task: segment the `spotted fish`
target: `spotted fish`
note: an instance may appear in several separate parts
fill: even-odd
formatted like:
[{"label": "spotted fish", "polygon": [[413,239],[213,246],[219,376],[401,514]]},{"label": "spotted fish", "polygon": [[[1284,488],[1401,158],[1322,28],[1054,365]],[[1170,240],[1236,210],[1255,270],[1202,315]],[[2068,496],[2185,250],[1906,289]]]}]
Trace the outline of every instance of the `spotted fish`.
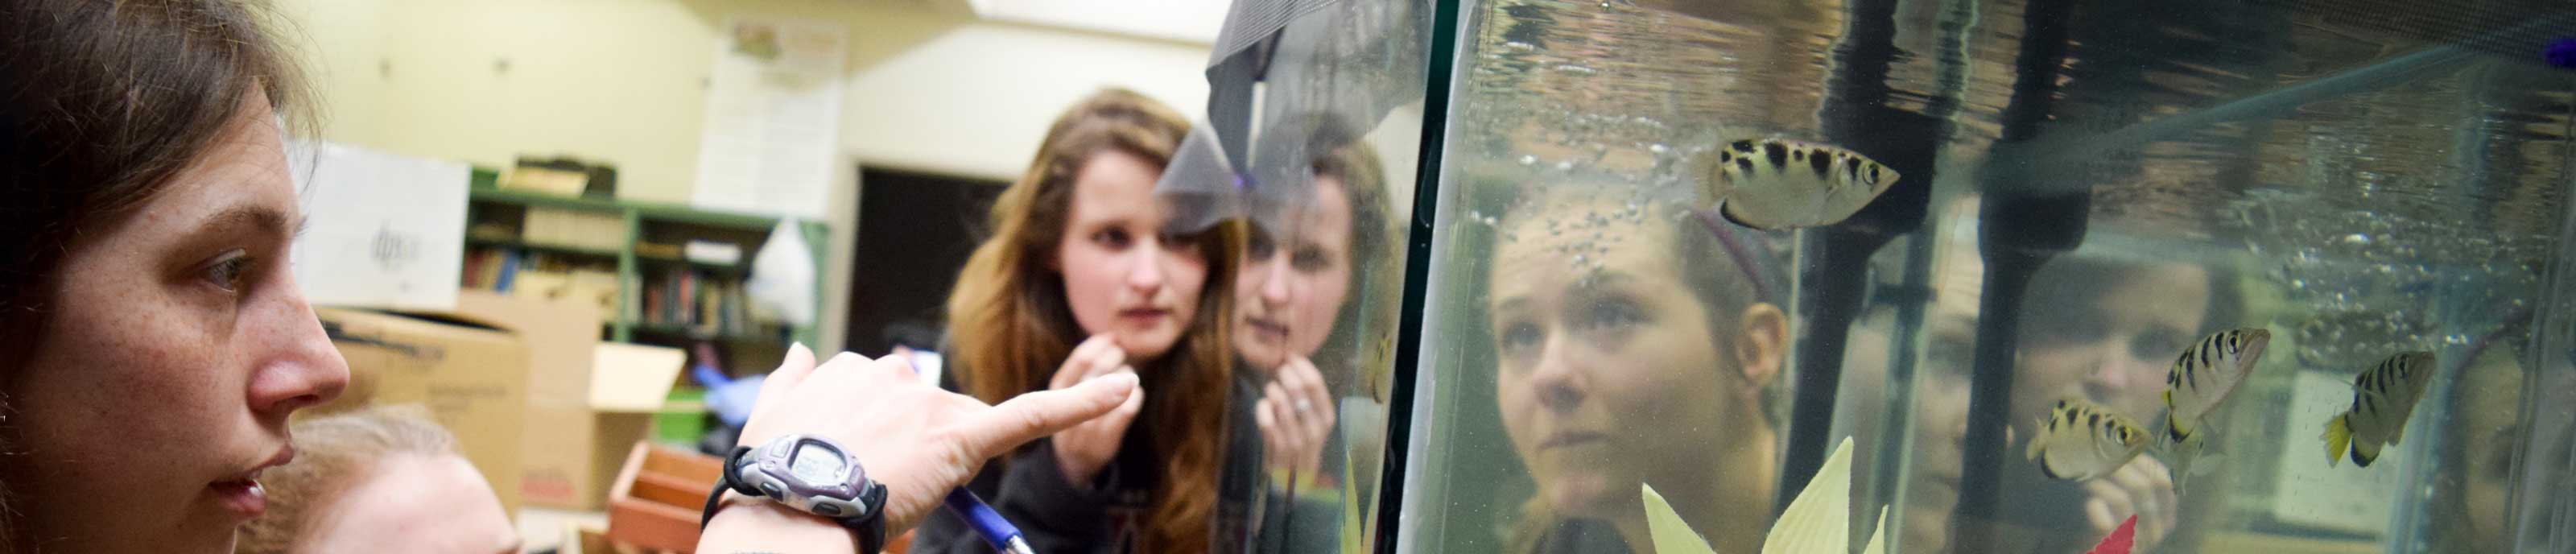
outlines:
[{"label": "spotted fish", "polygon": [[2432,352],[2404,352],[2390,357],[2356,377],[2355,398],[2350,408],[2328,420],[2324,434],[2330,468],[2349,452],[2349,456],[2358,466],[2367,467],[2376,461],[2384,445],[2399,444],[2412,410],[2438,369],[2436,357]]},{"label": "spotted fish", "polygon": [[2268,330],[2260,328],[2243,328],[2219,332],[2205,337],[2182,352],[2169,370],[2164,398],[2167,409],[2168,439],[2175,444],[2185,443],[2207,415],[2215,410],[2249,376],[2264,352],[2270,337]]},{"label": "spotted fish", "polygon": [[1718,213],[1738,224],[1759,229],[1776,230],[1827,225],[1849,218],[1899,181],[1899,173],[1865,156],[1839,147],[1776,138],[1734,141],[1720,146],[1710,157],[1710,172],[1703,184],[1704,197],[1718,201]]},{"label": "spotted fish", "polygon": [[2026,448],[2026,458],[2038,460],[2044,474],[2055,479],[2086,480],[2111,473],[2141,454],[2149,444],[2149,435],[2128,418],[2099,405],[2076,399],[2065,399],[2057,402],[2046,419],[2040,422],[2039,433]]}]

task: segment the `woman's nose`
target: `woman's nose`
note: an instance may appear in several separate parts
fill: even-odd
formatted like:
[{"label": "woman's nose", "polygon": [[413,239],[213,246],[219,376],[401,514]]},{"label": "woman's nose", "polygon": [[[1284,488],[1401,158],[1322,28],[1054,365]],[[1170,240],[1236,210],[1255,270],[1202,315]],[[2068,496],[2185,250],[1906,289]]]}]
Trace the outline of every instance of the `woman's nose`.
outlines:
[{"label": "woman's nose", "polygon": [[253,412],[282,421],[295,410],[325,403],[339,396],[349,380],[349,370],[343,358],[331,342],[314,313],[297,292],[290,288],[259,315],[254,328],[271,330],[266,335],[251,337],[259,351],[249,388],[249,405]]},{"label": "woman's nose", "polygon": [[1554,412],[1569,412],[1580,406],[1586,398],[1585,376],[1578,359],[1572,355],[1571,342],[1552,335],[1547,341],[1533,371],[1530,385],[1539,404]]},{"label": "woman's nose", "polygon": [[1139,290],[1151,290],[1163,286],[1166,271],[1161,267],[1164,249],[1159,243],[1148,243],[1145,247],[1134,250],[1127,276],[1127,285]]},{"label": "woman's nose", "polygon": [[1293,300],[1293,273],[1284,260],[1284,256],[1275,256],[1262,264],[1257,270],[1265,273],[1260,290],[1260,300],[1273,307],[1286,305]]}]

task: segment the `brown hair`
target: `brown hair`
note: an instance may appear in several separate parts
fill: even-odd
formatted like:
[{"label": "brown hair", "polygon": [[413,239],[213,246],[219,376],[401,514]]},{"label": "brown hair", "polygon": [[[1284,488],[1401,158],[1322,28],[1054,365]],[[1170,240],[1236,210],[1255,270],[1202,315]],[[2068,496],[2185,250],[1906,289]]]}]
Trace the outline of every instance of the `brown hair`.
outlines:
[{"label": "brown hair", "polygon": [[[1131,91],[1108,88],[1080,101],[1054,122],[1026,173],[999,196],[990,212],[991,236],[979,245],[961,271],[948,305],[950,351],[971,394],[993,404],[1023,393],[1046,389],[1055,370],[1084,335],[1068,306],[1062,277],[1047,265],[1067,226],[1075,177],[1089,160],[1104,152],[1122,152],[1143,157],[1157,167],[1167,164],[1187,131],[1187,122],[1171,109]],[[1141,372],[1152,394],[1138,422],[1153,426],[1155,457],[1169,462],[1152,498],[1151,515],[1142,544],[1144,552],[1190,552],[1207,550],[1216,493],[1224,405],[1229,381],[1230,344],[1224,333],[1230,313],[1230,287],[1242,238],[1241,224],[1229,222],[1183,239],[1196,244],[1209,261],[1208,286],[1202,287],[1195,319],[1156,370]]]},{"label": "brown hair", "polygon": [[[219,141],[246,101],[258,95],[293,121],[308,121],[291,110],[303,107],[304,86],[294,60],[265,25],[279,20],[257,3],[231,0],[10,0],[0,7],[0,76],[8,84],[0,92],[0,199],[0,277],[0,372],[22,365],[50,312],[60,265],[83,234],[117,223],[166,188],[172,178]],[[0,508],[0,552],[13,551],[25,534]],[[23,475],[21,468],[7,468],[0,475]]]},{"label": "brown hair", "polygon": [[240,528],[235,551],[245,554],[287,553],[310,529],[318,515],[328,513],[334,499],[369,476],[383,460],[397,456],[460,456],[453,434],[429,420],[427,412],[418,405],[377,406],[297,422],[290,431],[299,444],[298,454],[291,463],[267,470],[260,481],[269,498],[269,511]]}]

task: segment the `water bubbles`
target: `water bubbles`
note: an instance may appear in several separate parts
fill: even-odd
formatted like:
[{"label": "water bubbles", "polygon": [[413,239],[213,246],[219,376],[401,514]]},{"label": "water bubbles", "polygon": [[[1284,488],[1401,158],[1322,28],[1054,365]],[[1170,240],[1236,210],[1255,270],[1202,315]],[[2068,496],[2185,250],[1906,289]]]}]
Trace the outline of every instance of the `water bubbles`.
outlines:
[{"label": "water bubbles", "polygon": [[1662,154],[1666,153],[1670,150],[1666,145],[1659,143],[1655,143],[1648,146],[1649,151],[1655,154]]},{"label": "water bubbles", "polygon": [[1528,154],[1524,154],[1518,160],[1521,165],[1528,166],[1537,164],[1539,160],[1535,155]]},{"label": "water bubbles", "polygon": [[1569,171],[1573,168],[1574,164],[1571,160],[1566,160],[1564,161],[1560,161],[1554,166],[1555,170],[1562,172]]},{"label": "water bubbles", "polygon": [[2365,246],[2372,243],[2372,239],[2368,234],[2362,233],[2352,233],[2342,238],[2342,242],[2347,245],[2361,246]]}]

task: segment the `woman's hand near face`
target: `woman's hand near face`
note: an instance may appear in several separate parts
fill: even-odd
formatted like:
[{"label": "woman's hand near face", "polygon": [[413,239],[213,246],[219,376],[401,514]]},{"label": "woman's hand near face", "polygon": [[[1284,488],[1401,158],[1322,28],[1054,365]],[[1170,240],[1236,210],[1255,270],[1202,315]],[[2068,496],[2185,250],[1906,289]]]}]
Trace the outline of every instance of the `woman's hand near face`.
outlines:
[{"label": "woman's hand near face", "polygon": [[[757,446],[779,436],[798,434],[822,436],[838,442],[857,458],[870,477],[887,487],[885,514],[888,534],[901,533],[938,506],[946,491],[965,483],[987,459],[1025,443],[1111,412],[1142,395],[1133,376],[1112,375],[1052,391],[1034,392],[994,405],[919,382],[906,358],[894,355],[873,360],[846,352],[817,367],[811,352],[799,344],[791,349],[785,362],[767,378],[742,436],[742,445]],[[767,501],[738,502],[720,511],[701,536],[700,551],[808,550],[826,545],[848,544],[848,533],[835,524]]]},{"label": "woman's hand near face", "polygon": [[1304,356],[1293,356],[1275,372],[1276,378],[1265,386],[1264,396],[1256,405],[1254,415],[1265,444],[1265,462],[1272,470],[1291,470],[1301,475],[1319,471],[1325,442],[1336,424],[1336,410],[1329,392],[1324,386],[1320,371]]},{"label": "woman's hand near face", "polygon": [[2109,475],[2084,482],[2082,486],[2086,497],[2083,508],[2094,537],[2106,536],[2133,514],[2139,519],[2135,527],[2135,552],[2154,552],[2178,521],[2178,499],[2167,466],[2151,456],[2141,456]]},{"label": "woman's hand near face", "polygon": [[[1059,468],[1068,482],[1087,488],[1119,450],[1126,432],[1143,406],[1144,392],[1140,389],[1107,415],[1069,428],[1055,434],[1053,438],[1054,451]],[[1110,334],[1095,335],[1076,347],[1051,380],[1051,391],[1072,389],[1099,378],[1117,374],[1135,375],[1133,369],[1124,364],[1125,352]]]}]

